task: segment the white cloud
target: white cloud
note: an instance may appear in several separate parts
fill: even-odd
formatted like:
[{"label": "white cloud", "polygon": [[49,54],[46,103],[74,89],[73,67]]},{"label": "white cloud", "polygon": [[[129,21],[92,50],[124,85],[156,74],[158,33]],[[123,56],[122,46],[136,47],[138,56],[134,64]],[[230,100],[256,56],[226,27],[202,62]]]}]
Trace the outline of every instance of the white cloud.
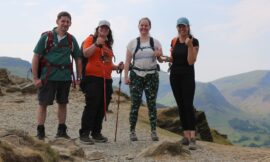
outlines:
[{"label": "white cloud", "polygon": [[[1,43],[0,46],[1,51],[0,56],[7,56],[11,57],[20,58],[29,61],[31,61],[33,54],[33,44],[29,43]],[[16,51],[15,53],[13,49],[17,49]]]},{"label": "white cloud", "polygon": [[72,20],[72,24],[70,32],[75,34],[79,39],[85,39],[87,35],[94,32],[94,30],[98,24],[99,20],[104,19],[104,13],[107,9],[108,8],[106,4],[104,2],[104,4],[99,1],[95,0],[91,1],[86,1],[80,5],[82,6],[80,11],[74,11],[72,15],[73,19]]},{"label": "white cloud", "polygon": [[233,18],[231,23],[232,25],[230,26],[234,27],[233,34],[234,39],[237,41],[251,40],[255,38],[261,37],[264,33],[266,31],[270,32],[270,9],[269,11],[270,5],[270,1],[266,0],[257,1],[251,0],[246,0],[244,1],[240,1],[237,5],[233,7],[231,11],[232,11],[231,14]]},{"label": "white cloud", "polygon": [[149,2],[154,1],[152,0],[128,0],[126,1],[132,4],[137,4]]},{"label": "white cloud", "polygon": [[204,29],[209,32],[219,33],[219,35],[216,35],[216,38],[225,39],[234,43],[237,43],[245,41],[251,41],[258,38],[263,37],[265,33],[270,33],[270,9],[269,11],[270,5],[270,1],[266,0],[257,1],[251,0],[243,0],[233,6],[224,9],[222,12],[226,12],[228,17],[224,22],[216,24],[211,24]]},{"label": "white cloud", "polygon": [[37,0],[27,0],[26,2],[25,0],[25,5],[31,7],[35,6],[39,4],[39,1]]},{"label": "white cloud", "polygon": [[40,0],[22,0],[24,1],[20,0],[11,0],[6,2],[9,4],[14,5],[20,6],[19,5],[29,6],[30,7],[38,5],[40,2]]}]

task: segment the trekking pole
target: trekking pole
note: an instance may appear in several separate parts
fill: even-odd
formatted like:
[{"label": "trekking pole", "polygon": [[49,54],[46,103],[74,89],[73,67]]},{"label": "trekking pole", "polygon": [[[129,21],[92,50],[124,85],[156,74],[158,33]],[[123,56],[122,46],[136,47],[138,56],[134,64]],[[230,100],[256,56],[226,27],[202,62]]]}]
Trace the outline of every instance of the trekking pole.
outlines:
[{"label": "trekking pole", "polygon": [[[107,107],[106,98],[106,84],[105,71],[105,67],[103,67],[103,79],[104,83],[103,81],[104,85],[103,83],[104,87],[104,116],[106,122],[107,120],[106,111]],[[105,60],[104,55],[103,50],[104,49],[100,48],[102,55],[103,66],[105,66],[105,61],[104,58]]]},{"label": "trekking pole", "polygon": [[119,83],[118,94],[117,109],[116,123],[115,130],[115,137],[114,141],[116,142],[117,131],[118,123],[118,117],[119,111],[120,99],[121,85],[122,71],[122,69],[119,71],[120,75]]}]

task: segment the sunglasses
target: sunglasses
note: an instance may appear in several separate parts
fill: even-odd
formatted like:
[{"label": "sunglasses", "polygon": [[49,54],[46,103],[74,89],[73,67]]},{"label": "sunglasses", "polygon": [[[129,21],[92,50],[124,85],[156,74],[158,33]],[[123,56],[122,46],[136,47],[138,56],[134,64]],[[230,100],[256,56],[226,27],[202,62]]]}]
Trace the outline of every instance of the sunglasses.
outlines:
[{"label": "sunglasses", "polygon": [[180,28],[185,28],[187,26],[183,24],[179,24],[179,25],[176,26]]},{"label": "sunglasses", "polygon": [[100,26],[100,28],[105,29],[110,29],[107,25],[104,25]]}]

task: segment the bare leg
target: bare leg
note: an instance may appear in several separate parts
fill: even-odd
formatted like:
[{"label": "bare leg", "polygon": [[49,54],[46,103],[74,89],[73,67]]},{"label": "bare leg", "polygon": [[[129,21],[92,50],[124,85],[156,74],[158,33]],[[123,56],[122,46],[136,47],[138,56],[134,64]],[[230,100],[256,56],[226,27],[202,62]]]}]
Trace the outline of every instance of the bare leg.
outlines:
[{"label": "bare leg", "polygon": [[184,138],[185,136],[189,141],[191,137],[190,136],[190,131],[188,130],[187,130],[183,131]]},{"label": "bare leg", "polygon": [[195,140],[196,134],[195,130],[191,130],[190,133],[190,138],[194,138]]},{"label": "bare leg", "polygon": [[59,124],[64,124],[66,122],[67,110],[67,104],[58,104],[58,120]]},{"label": "bare leg", "polygon": [[37,110],[37,124],[40,125],[44,125],[46,118],[47,110],[47,106],[39,105],[38,109]]}]

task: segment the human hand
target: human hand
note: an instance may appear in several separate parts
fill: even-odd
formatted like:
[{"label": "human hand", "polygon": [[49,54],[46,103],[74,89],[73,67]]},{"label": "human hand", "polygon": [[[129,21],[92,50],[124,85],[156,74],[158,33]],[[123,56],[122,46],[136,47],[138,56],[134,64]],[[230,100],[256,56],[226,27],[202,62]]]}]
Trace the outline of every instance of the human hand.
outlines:
[{"label": "human hand", "polygon": [[42,82],[41,79],[33,79],[34,84],[36,88],[40,88],[42,86]]},{"label": "human hand", "polygon": [[130,77],[125,77],[125,84],[128,85],[131,83],[130,79],[128,78]]},{"label": "human hand", "polygon": [[166,56],[160,56],[160,59],[165,62],[170,62],[170,57]]},{"label": "human hand", "polygon": [[193,42],[193,38],[192,37],[188,37],[187,39],[186,37],[185,44],[189,47],[193,47],[193,43],[191,42]]},{"label": "human hand", "polygon": [[124,68],[124,63],[121,61],[118,65],[118,70],[121,70],[121,72]]},{"label": "human hand", "polygon": [[155,57],[159,57],[162,56],[162,52],[161,48],[156,48],[158,49],[155,49],[154,53]]},{"label": "human hand", "polygon": [[76,85],[80,85],[81,80],[78,80],[78,78],[75,82]]},{"label": "human hand", "polygon": [[104,37],[98,37],[96,41],[96,44],[99,45],[104,45],[106,40]]}]

